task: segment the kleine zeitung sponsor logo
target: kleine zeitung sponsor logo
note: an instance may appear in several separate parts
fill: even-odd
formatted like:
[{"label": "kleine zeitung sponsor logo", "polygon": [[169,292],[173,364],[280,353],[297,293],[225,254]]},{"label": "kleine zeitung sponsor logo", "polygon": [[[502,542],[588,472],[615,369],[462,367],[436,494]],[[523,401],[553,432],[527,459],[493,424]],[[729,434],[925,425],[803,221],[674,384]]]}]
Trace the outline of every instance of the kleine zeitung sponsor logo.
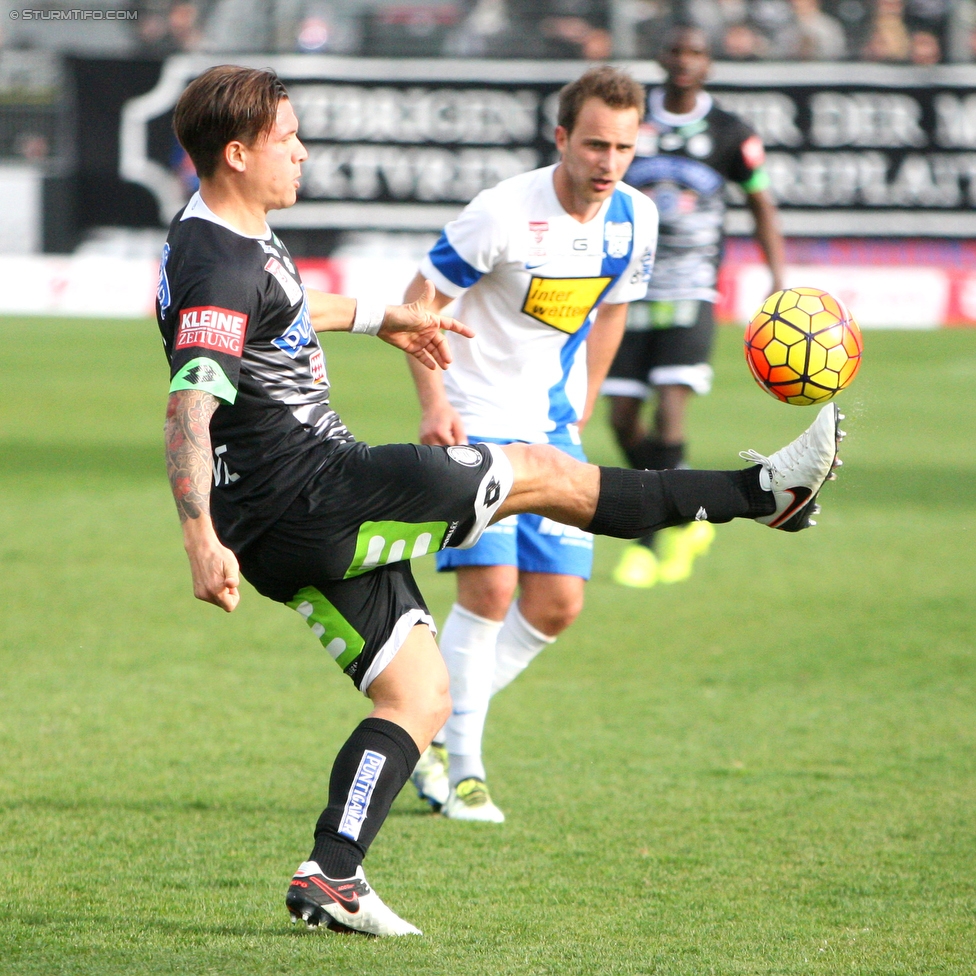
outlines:
[{"label": "kleine zeitung sponsor logo", "polygon": [[199,347],[222,352],[241,357],[248,316],[236,311],[212,306],[188,308],[181,310],[179,327],[176,338],[175,348]]}]

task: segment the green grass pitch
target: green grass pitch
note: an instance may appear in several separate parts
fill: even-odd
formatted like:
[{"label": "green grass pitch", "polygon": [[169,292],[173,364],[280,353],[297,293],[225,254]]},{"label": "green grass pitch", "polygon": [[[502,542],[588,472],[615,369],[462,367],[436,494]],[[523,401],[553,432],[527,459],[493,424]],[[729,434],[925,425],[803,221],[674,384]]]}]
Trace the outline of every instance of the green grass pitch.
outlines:
[{"label": "green grass pitch", "polygon": [[[367,860],[368,876],[391,906],[425,930],[423,939],[378,941],[308,932],[288,924],[282,901],[289,875],[308,851],[333,754],[367,706],[293,614],[246,589],[232,616],[194,601],[161,458],[166,369],[153,323],[4,319],[0,330],[0,974],[54,974],[514,974],[955,974],[976,972],[976,617],[974,613],[976,332],[868,333],[863,373],[840,401],[849,419],[841,479],[825,489],[819,528],[794,537],[744,522],[721,526],[712,552],[687,584],[627,592],[608,580],[621,543],[602,539],[581,620],[494,703],[486,756],[496,798],[510,818],[501,828],[433,818],[406,789]],[[693,404],[691,461],[700,466],[737,467],[739,449],[775,450],[813,418],[813,411],[778,404],[755,387],[742,360],[739,332],[722,329],[714,393]],[[417,413],[405,369],[395,352],[365,337],[329,336],[326,344],[337,406],[356,434],[373,442],[415,437]],[[438,620],[451,604],[451,579],[436,576],[429,558],[416,567]],[[607,464],[616,458],[601,416],[586,435],[591,457]]]}]

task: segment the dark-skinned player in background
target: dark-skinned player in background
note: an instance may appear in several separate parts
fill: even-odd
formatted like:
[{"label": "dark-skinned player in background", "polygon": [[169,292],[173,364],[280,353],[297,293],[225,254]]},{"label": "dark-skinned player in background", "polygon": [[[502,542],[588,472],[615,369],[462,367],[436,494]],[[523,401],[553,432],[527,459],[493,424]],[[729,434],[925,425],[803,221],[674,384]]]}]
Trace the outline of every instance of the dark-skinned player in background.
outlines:
[{"label": "dark-skinned player in background", "polygon": [[[659,61],[667,75],[663,86],[651,90],[634,160],[623,180],[653,198],[659,210],[659,240],[655,265],[645,300],[629,304],[626,332],[602,389],[611,398],[611,424],[619,445],[635,469],[666,469],[682,467],[686,449],[685,415],[689,396],[710,391],[713,370],[709,364],[714,331],[713,306],[718,297],[716,286],[723,245],[727,182],[740,186],[755,222],[755,234],[772,274],[772,292],[783,287],[783,246],[759,137],[742,119],[718,107],[703,87],[712,64],[705,32],[694,26],[675,25],[664,34]],[[705,521],[650,534],[625,548],[613,578],[622,585],[641,587],[682,581],[691,575],[694,559],[708,550],[714,535],[714,528]],[[652,425],[649,431],[642,416],[645,403],[653,394],[655,403]]]}]

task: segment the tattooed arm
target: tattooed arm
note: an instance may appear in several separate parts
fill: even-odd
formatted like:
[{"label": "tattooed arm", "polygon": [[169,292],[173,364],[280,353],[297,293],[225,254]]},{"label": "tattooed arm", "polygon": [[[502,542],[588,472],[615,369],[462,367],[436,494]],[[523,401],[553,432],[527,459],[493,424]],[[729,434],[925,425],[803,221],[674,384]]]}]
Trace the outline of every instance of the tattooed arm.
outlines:
[{"label": "tattooed arm", "polygon": [[210,516],[209,504],[212,479],[212,461],[209,422],[220,402],[211,394],[196,390],[181,390],[171,394],[168,401],[165,431],[167,468],[174,497],[183,528],[184,544],[191,566],[194,594],[198,599],[215,604],[228,612],[232,611],[239,601],[238,563],[233,552],[222,545],[216,535]]}]

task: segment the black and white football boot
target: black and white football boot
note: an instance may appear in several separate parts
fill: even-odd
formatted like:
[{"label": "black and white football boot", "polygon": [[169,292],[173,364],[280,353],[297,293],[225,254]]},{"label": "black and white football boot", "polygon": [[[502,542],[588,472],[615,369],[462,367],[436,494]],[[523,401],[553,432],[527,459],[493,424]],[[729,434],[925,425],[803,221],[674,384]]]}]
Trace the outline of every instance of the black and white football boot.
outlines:
[{"label": "black and white football boot", "polygon": [[844,418],[834,403],[822,408],[813,424],[791,443],[768,457],[753,450],[741,452],[739,456],[762,466],[759,474],[760,486],[773,494],[776,506],[775,511],[770,515],[759,517],[756,521],[781,530],[795,532],[817,524],[810,517],[820,512],[817,496],[825,481],[836,479],[835,471],[842,463],[838,456],[839,445],[845,434],[837,425]]},{"label": "black and white football boot", "polygon": [[289,887],[285,901],[293,923],[304,921],[309,930],[324,925],[333,931],[361,933],[372,936],[422,935],[420,930],[399,917],[387,907],[367,883],[361,865],[353,877],[345,879],[333,879],[326,877],[316,861],[306,861],[300,865]]}]

